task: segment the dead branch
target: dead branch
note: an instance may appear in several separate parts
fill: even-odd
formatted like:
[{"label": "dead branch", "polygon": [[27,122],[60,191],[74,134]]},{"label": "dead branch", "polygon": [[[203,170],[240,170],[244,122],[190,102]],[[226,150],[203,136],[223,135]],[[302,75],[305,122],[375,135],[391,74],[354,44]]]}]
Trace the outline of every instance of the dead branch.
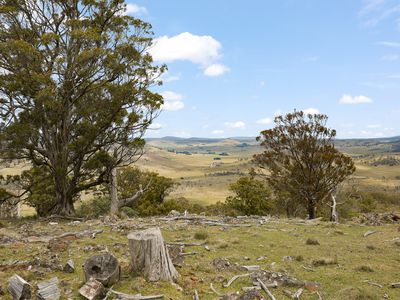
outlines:
[{"label": "dead branch", "polygon": [[257,280],[259,283],[261,287],[267,294],[270,298],[272,300],[276,300],[276,299],[273,294],[272,294],[264,283],[258,278],[257,279]]},{"label": "dead branch", "polygon": [[251,276],[251,275],[255,273],[245,273],[247,274],[236,275],[231,278],[228,282],[227,284],[223,285],[225,288],[230,286],[235,280],[239,278]]}]

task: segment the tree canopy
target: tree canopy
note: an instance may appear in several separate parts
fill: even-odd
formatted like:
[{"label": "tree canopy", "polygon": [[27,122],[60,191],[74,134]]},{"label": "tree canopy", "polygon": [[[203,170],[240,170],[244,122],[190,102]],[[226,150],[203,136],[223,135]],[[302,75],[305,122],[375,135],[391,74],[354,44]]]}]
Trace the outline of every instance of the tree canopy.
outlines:
[{"label": "tree canopy", "polygon": [[74,214],[73,199],[80,192],[108,181],[111,169],[124,163],[133,161],[140,153],[144,143],[142,135],[157,115],[163,98],[149,89],[153,85],[159,83],[158,77],[166,68],[153,65],[152,58],[147,52],[152,43],[151,25],[125,14],[126,6],[123,0],[2,0],[0,4],[0,109],[1,121],[0,130],[1,154],[9,158],[27,159],[34,166],[45,166],[54,183],[56,204],[51,212],[58,214]]},{"label": "tree canopy", "polygon": [[326,126],[328,117],[322,114],[306,114],[301,111],[296,111],[275,118],[275,127],[261,132],[261,134],[257,139],[265,150],[261,153],[254,156],[254,161],[265,174],[270,185],[278,192],[283,192],[307,207],[309,218],[315,218],[317,205],[321,204],[347,176],[351,175],[356,170],[351,158],[343,154],[335,148],[334,142],[336,131]]}]

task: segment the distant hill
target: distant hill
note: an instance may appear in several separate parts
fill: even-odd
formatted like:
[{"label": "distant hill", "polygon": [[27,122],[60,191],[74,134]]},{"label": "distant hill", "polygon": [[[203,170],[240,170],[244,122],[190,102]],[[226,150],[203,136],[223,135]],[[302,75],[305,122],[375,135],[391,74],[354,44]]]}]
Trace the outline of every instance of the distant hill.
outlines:
[{"label": "distant hill", "polygon": [[[242,137],[220,138],[205,138],[197,137],[185,138],[170,136],[159,138],[150,138],[146,139],[149,145],[164,149],[178,148],[183,151],[207,152],[208,151],[231,151],[235,148],[258,148],[258,144],[255,137]],[[380,154],[398,152],[400,152],[400,136],[395,137],[375,138],[369,138],[363,139],[359,138],[355,139],[338,139],[335,141],[336,145],[340,150],[353,155]]]}]

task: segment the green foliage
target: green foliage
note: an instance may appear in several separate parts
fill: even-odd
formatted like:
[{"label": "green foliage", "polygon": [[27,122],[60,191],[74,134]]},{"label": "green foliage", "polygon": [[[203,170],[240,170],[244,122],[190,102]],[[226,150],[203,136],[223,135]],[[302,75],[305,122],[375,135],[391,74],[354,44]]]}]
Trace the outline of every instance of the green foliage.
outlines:
[{"label": "green foliage", "polygon": [[73,201],[79,193],[108,181],[110,170],[123,163],[134,161],[141,152],[144,144],[143,134],[156,116],[163,102],[162,96],[151,91],[150,87],[162,83],[157,79],[166,66],[155,66],[147,50],[151,46],[153,35],[150,24],[125,14],[126,6],[123,0],[99,0],[55,1],[51,0],[21,1],[6,0],[0,3],[0,59],[1,63],[0,86],[1,93],[0,106],[1,125],[0,129],[1,149],[8,157],[26,159],[35,167],[46,166],[54,184],[56,204],[51,211],[58,214],[74,214]]},{"label": "green foliage", "polygon": [[56,204],[55,193],[55,187],[53,179],[50,174],[49,170],[45,167],[35,167],[27,171],[24,171],[21,176],[21,184],[23,184],[25,189],[29,191],[28,196],[24,201],[26,203],[31,207],[35,208],[37,215],[41,217],[46,216],[49,214]]},{"label": "green foliage", "polygon": [[271,193],[269,189],[263,181],[258,180],[253,177],[255,176],[250,176],[248,177],[241,177],[237,182],[230,185],[230,190],[234,192],[236,196],[229,196],[226,200],[226,205],[241,214],[250,215],[265,215],[271,212]]},{"label": "green foliage", "polygon": [[106,196],[102,196],[104,197],[97,197],[87,201],[83,202],[77,210],[76,214],[81,217],[90,218],[96,218],[100,216],[104,216],[108,214],[110,210],[111,199]]},{"label": "green foliage", "polygon": [[142,187],[148,187],[147,191],[143,195],[140,200],[137,207],[142,205],[144,210],[146,206],[157,205],[163,203],[166,197],[172,190],[176,184],[172,179],[162,176],[155,172],[143,171],[135,167],[122,168],[118,173],[118,188],[120,192],[119,198],[128,198],[137,192]]},{"label": "green foliage", "polygon": [[277,193],[281,192],[286,193],[295,201],[304,205],[307,209],[310,218],[314,218],[316,214],[316,209],[336,188],[344,179],[355,171],[355,167],[351,158],[338,151],[334,145],[334,139],[336,135],[336,131],[326,127],[328,116],[319,114],[306,115],[302,112],[295,111],[284,116],[275,117],[275,127],[261,132],[261,134],[257,139],[265,149],[263,153],[254,156],[254,161],[262,171],[268,169],[268,183]]}]

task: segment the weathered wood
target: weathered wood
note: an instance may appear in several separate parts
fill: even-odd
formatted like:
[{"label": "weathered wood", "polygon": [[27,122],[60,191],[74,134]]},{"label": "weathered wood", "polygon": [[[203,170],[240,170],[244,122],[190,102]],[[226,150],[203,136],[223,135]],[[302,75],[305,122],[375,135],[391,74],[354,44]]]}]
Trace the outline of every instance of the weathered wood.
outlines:
[{"label": "weathered wood", "polygon": [[83,267],[86,281],[88,281],[91,277],[101,282],[105,287],[111,286],[116,283],[120,280],[120,273],[121,269],[118,261],[114,256],[109,253],[102,254],[93,256],[86,260]]},{"label": "weathered wood", "polygon": [[377,233],[379,231],[368,231],[366,232],[365,232],[363,236],[366,237],[373,234]]},{"label": "weathered wood", "polygon": [[400,282],[396,282],[398,283],[391,283],[391,287],[394,288],[400,288]]},{"label": "weathered wood", "polygon": [[30,284],[21,277],[15,274],[9,280],[8,286],[8,290],[12,296],[14,300],[26,300],[31,299],[31,288]]},{"label": "weathered wood", "polygon": [[247,277],[252,275],[254,273],[245,273],[247,274],[242,274],[233,276],[228,282],[228,283],[223,285],[225,288],[230,286],[236,279],[243,277]]},{"label": "weathered wood", "polygon": [[168,250],[164,242],[160,229],[157,227],[155,228],[151,228],[144,230],[130,233],[128,236],[129,247],[131,256],[131,261],[132,271],[135,273],[143,276],[150,281],[172,281],[178,278],[179,276],[169,256]]},{"label": "weathered wood", "polygon": [[99,281],[93,278],[91,278],[80,288],[79,293],[84,297],[89,300],[95,300],[99,299],[103,297],[105,293],[105,290],[103,284]]},{"label": "weathered wood", "polygon": [[42,300],[56,300],[60,299],[60,290],[58,284],[59,286],[59,281],[57,277],[52,278],[52,279],[42,282],[37,285],[37,289],[38,288],[36,293],[37,299]]},{"label": "weathered wood", "polygon": [[267,294],[270,298],[272,300],[276,300],[276,299],[273,294],[272,294],[264,283],[258,278],[257,279],[257,280],[259,283],[261,287]]},{"label": "weathered wood", "polygon": [[73,273],[75,270],[74,262],[71,258],[65,265],[63,269],[64,272],[69,273]]}]

